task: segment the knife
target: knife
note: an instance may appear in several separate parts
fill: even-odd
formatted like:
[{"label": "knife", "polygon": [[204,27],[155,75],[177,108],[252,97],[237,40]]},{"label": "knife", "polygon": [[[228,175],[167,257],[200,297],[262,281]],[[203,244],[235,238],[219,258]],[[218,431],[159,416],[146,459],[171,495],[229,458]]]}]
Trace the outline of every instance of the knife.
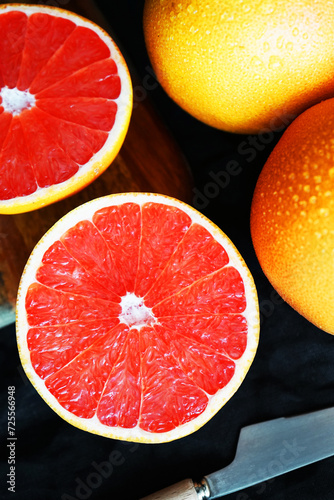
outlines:
[{"label": "knife", "polygon": [[187,479],[146,497],[141,500],[212,500],[260,483],[288,472],[334,455],[334,407],[290,417],[283,417],[244,427],[240,433],[235,457],[231,464],[220,470],[204,477],[201,481],[197,482]]}]

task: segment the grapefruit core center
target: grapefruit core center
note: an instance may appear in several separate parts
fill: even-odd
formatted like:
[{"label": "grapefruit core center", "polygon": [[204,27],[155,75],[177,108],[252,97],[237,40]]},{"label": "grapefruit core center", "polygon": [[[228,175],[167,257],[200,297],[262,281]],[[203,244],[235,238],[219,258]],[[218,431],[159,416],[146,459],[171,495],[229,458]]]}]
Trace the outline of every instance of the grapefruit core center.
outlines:
[{"label": "grapefruit core center", "polygon": [[128,293],[122,297],[121,301],[121,305],[122,311],[119,317],[120,322],[124,323],[131,328],[133,327],[139,330],[145,326],[150,326],[154,325],[157,321],[155,317],[150,308],[147,307],[144,303],[144,299],[135,295],[134,293]]},{"label": "grapefruit core center", "polygon": [[1,89],[0,94],[2,100],[1,104],[5,112],[9,112],[14,116],[19,115],[24,109],[29,109],[35,105],[35,97],[27,90],[22,91],[16,88],[9,88],[6,86]]}]

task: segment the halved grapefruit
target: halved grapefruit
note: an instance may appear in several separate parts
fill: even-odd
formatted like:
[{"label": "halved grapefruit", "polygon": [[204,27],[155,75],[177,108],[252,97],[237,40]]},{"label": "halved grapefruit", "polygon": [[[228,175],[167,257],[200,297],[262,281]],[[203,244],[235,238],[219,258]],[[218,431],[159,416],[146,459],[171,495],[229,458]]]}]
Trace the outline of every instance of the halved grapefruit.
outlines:
[{"label": "halved grapefruit", "polygon": [[228,237],[216,226],[193,208],[175,199],[158,194],[124,193],[95,199],[69,212],[51,228],[34,248],[22,275],[17,302],[17,339],[20,356],[25,372],[40,395],[62,418],[79,428],[111,438],[149,443],[166,442],[188,435],[203,425],[230,399],[242,382],[253,360],[258,343],[259,325],[258,301],[253,279],[244,261]]},{"label": "halved grapefruit", "polygon": [[73,13],[54,7],[9,4],[0,7],[0,182],[0,213],[15,213],[31,211],[54,202],[75,193],[90,183],[108,167],[117,154],[124,140],[129,124],[132,107],[132,84],[125,60],[111,37],[97,25]]}]

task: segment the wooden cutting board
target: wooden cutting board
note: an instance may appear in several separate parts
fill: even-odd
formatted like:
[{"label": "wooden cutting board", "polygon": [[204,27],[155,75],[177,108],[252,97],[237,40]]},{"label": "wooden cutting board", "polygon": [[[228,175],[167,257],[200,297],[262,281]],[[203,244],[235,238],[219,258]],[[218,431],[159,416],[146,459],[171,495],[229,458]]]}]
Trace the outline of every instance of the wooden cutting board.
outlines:
[{"label": "wooden cutting board", "polygon": [[[192,179],[188,166],[177,145],[149,100],[147,97],[140,102],[135,102],[127,137],[117,157],[105,173],[78,194],[49,206],[30,213],[13,215],[0,215],[0,328],[15,321],[15,304],[20,278],[26,262],[34,246],[42,236],[58,219],[77,206],[94,198],[112,193],[132,191],[155,192],[169,195],[190,203],[192,188]],[[113,36],[112,30],[92,0],[80,0],[66,3],[65,9],[72,10],[97,23]],[[128,64],[134,85],[140,85],[132,64],[124,54]]]}]

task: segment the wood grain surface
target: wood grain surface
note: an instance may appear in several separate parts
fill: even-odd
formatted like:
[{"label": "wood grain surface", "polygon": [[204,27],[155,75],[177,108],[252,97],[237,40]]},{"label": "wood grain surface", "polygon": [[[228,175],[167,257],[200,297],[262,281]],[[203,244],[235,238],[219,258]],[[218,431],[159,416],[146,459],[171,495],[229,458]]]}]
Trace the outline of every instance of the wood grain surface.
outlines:
[{"label": "wood grain surface", "polygon": [[200,500],[200,498],[197,494],[193,483],[191,479],[187,479],[182,481],[164,489],[143,498],[140,500]]},{"label": "wood grain surface", "polygon": [[[13,215],[0,215],[0,327],[15,321],[15,304],[20,278],[26,262],[34,246],[43,235],[58,219],[77,206],[92,199],[112,193],[125,192],[154,192],[168,195],[190,203],[193,183],[189,168],[176,143],[152,105],[148,97],[135,103],[128,132],[120,152],[114,161],[100,177],[79,193],[52,205],[29,213]],[[107,23],[101,13],[91,0],[69,1],[65,7],[97,23],[113,36],[112,28]],[[133,85],[140,85],[133,63],[124,55],[130,69]]]}]

